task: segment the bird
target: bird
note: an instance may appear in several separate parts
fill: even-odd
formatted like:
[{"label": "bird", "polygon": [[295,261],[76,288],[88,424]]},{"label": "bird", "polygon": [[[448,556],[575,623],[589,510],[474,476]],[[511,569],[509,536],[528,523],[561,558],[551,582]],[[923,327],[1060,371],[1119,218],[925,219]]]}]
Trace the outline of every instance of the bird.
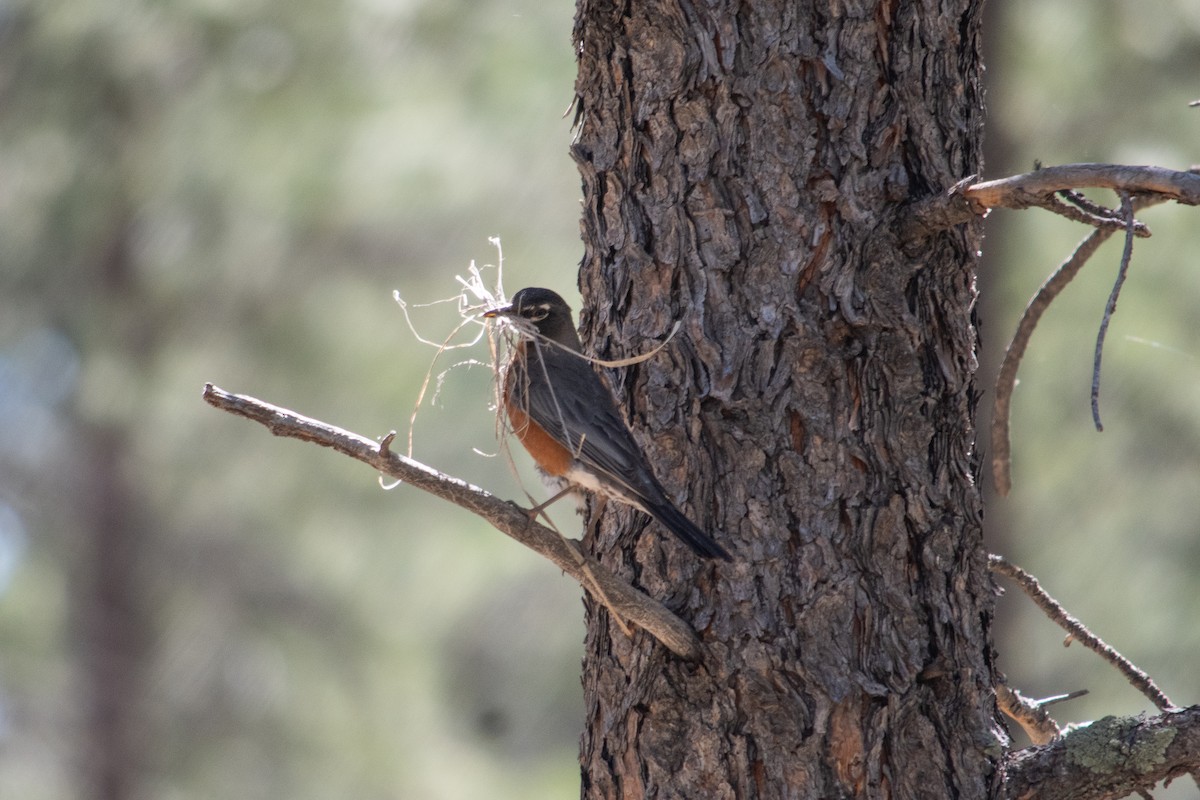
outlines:
[{"label": "bird", "polygon": [[582,488],[637,508],[661,524],[701,557],[732,561],[730,554],[679,510],[652,471],[649,462],[618,411],[610,391],[583,355],[569,305],[553,290],[529,286],[514,294],[509,305],[484,311],[483,318],[510,320],[520,335],[505,374],[502,391],[503,405],[509,426],[542,473],[563,489],[536,509],[534,513],[568,492]]}]

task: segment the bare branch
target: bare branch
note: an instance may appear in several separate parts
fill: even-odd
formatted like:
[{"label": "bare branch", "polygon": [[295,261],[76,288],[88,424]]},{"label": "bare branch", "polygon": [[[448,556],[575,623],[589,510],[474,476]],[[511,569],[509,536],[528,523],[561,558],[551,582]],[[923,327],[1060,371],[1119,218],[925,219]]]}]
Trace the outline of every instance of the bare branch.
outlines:
[{"label": "bare branch", "polygon": [[[1159,203],[1171,200],[1190,205],[1200,204],[1200,171],[1181,172],[1157,167],[1106,164],[1068,164],[985,182],[975,182],[977,176],[972,176],[956,184],[944,193],[913,202],[906,208],[901,233],[902,240],[913,247],[929,236],[984,215],[992,208],[1022,209],[1040,207],[1101,229],[1124,228],[1124,220],[1113,213],[1102,213],[1102,207],[1086,202],[1076,190],[1086,188],[1105,188],[1141,196],[1154,196]],[[1073,210],[1054,197],[1059,193],[1079,208]],[[1140,223],[1136,223],[1136,236],[1149,236],[1149,231]]]},{"label": "bare branch", "polygon": [[1073,205],[1090,215],[1112,221],[1117,222],[1120,227],[1124,227],[1124,220],[1116,211],[1093,201],[1080,192],[1073,190],[1063,190],[1057,194]]},{"label": "bare branch", "polygon": [[1004,797],[1025,800],[1113,800],[1135,793],[1148,791],[1158,783],[1192,773],[1200,766],[1200,705],[1184,709],[1172,710],[1151,718],[1125,718],[1107,717],[1076,728],[1047,746],[1026,748],[1009,754],[1003,765]]},{"label": "bare branch", "polygon": [[1022,208],[1040,204],[1037,199],[1060,191],[1084,188],[1104,188],[1136,194],[1156,194],[1187,205],[1200,205],[1200,174],[1147,166],[1084,163],[1047,167],[1028,173],[975,184],[962,190],[963,196],[985,208]]},{"label": "bare branch", "polygon": [[619,618],[641,627],[677,655],[688,660],[698,660],[702,654],[701,643],[691,627],[662,604],[640,592],[579,549],[574,542],[531,520],[524,510],[485,491],[390,450],[391,435],[381,445],[364,437],[247,396],[229,393],[207,383],[203,396],[210,405],[260,423],[277,436],[289,437],[329,447],[366,464],[379,471],[463,508],[481,517],[502,532],[548,559],[586,588]]},{"label": "bare branch", "polygon": [[1047,616],[1085,646],[1097,653],[1121,672],[1131,684],[1145,695],[1160,709],[1167,710],[1175,708],[1172,702],[1156,685],[1148,675],[1093,633],[1076,618],[1070,615],[1056,600],[1043,590],[1034,576],[998,555],[989,555],[989,568],[994,572],[1004,575],[1017,583],[1022,589]]}]

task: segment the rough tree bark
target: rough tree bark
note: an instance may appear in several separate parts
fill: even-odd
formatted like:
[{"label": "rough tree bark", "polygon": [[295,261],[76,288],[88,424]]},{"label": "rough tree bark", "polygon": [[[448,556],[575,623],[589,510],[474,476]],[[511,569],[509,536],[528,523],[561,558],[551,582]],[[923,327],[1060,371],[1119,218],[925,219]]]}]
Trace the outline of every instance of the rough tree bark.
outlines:
[{"label": "rough tree bark", "polygon": [[584,797],[984,797],[1001,747],[992,694],[991,587],[982,540],[972,423],[976,335],[972,320],[979,222],[970,223],[907,248],[899,235],[906,202],[942,191],[981,168],[980,5],[973,0],[849,3],[652,0],[624,5],[580,0],[575,35],[579,58],[577,159],[584,181],[582,321],[585,341],[604,359],[637,355],[683,318],[681,334],[650,361],[611,373],[615,388],[666,484],[690,515],[736,553],[733,565],[701,563],[658,531],[634,537],[644,518],[609,504],[589,548],[694,624],[705,647],[700,663],[683,663],[644,635],[628,638],[590,601],[584,672],[587,718],[581,753]]}]

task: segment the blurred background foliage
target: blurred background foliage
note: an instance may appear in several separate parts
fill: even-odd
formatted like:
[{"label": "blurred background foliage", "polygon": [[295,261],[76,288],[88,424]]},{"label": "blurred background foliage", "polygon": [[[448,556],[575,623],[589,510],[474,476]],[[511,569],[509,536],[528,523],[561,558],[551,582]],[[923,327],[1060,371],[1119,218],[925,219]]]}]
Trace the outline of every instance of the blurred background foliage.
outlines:
[{"label": "blurred background foliage", "polygon": [[[402,486],[386,493],[360,464],[267,434],[205,406],[198,396],[206,380],[369,434],[404,431],[435,350],[416,342],[390,292],[416,302],[452,296],[471,262],[497,264],[489,236],[502,236],[507,290],[544,283],[576,297],[579,181],[567,152],[574,68],[569,4],[408,0],[283,3],[279,0],[8,0],[0,5],[0,797],[516,798],[576,795],[581,610],[577,590],[551,568],[464,513]],[[1050,312],[1033,340],[1014,405],[1015,492],[989,505],[990,546],[1028,567],[1081,618],[1154,675],[1178,703],[1198,702],[1200,562],[1200,351],[1197,211],[1163,206],[1144,215],[1156,236],[1139,242],[1104,361],[1105,434],[1092,432],[1088,408],[1092,343],[1120,250],[1111,242]],[[1007,0],[989,11],[989,177],[1072,160],[1122,161],[1185,168],[1196,159],[1200,88],[1200,7],[1192,0],[1156,3]],[[1012,592],[1000,601],[1000,664],[1017,687],[1035,696],[1088,687],[1094,694],[1059,711],[1063,721],[1142,710],[1148,704],[1082,648],[1061,649],[1059,633]],[[996,212],[989,221],[983,279],[986,377],[1028,296],[1085,232],[1038,212]],[[487,368],[453,368],[416,420],[415,456],[507,497],[521,491],[495,448]],[[438,340],[459,321],[451,305],[411,309],[421,334]],[[443,353],[434,374],[487,351]]]}]

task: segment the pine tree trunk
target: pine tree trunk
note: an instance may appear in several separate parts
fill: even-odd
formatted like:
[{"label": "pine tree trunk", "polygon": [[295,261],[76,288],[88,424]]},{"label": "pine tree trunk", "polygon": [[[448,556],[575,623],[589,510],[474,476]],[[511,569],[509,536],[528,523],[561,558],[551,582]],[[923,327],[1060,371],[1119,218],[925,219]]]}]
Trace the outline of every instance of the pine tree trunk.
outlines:
[{"label": "pine tree trunk", "polygon": [[822,3],[645,0],[624,5],[581,0],[577,18],[579,130],[574,152],[583,176],[585,257],[581,269],[584,340],[604,359],[643,354],[682,318],[680,334],[650,360],[609,373],[614,387],[664,483],[688,514],[736,554],[733,564],[701,562],[639,514],[608,504],[591,548],[694,625],[706,648],[701,663],[681,662],[643,633],[628,638],[599,606],[589,602],[584,678],[587,718],[581,753],[584,798],[987,797],[998,746],[991,681],[991,591],[982,541],[972,420],[976,333],[971,320],[979,227],[962,228],[911,247],[899,237],[907,202],[941,191],[980,169],[981,108],[978,1]]}]

